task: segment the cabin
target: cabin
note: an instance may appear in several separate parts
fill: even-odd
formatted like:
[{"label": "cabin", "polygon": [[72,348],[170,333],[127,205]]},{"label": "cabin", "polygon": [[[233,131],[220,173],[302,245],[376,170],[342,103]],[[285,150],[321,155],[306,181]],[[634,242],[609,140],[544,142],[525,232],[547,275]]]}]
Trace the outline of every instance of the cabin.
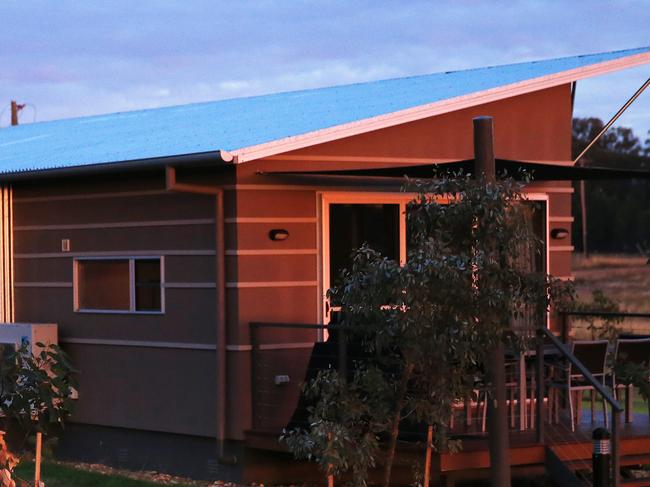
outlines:
[{"label": "cabin", "polygon": [[[572,178],[571,137],[574,86],[577,81],[650,62],[650,48],[644,48],[187,105],[30,124],[0,130],[1,291],[0,322],[57,323],[60,342],[81,373],[77,408],[59,446],[60,456],[133,468],[167,471],[203,478],[265,480],[293,465],[276,440],[297,406],[300,387],[314,344],[324,339],[333,311],[324,294],[353,249],[366,240],[396,259],[406,258],[405,206],[411,195],[400,191],[403,173],[473,159],[472,118],[485,115],[493,117],[496,157],[550,174],[526,186],[528,196],[542,205],[538,227],[547,249],[541,266],[557,278],[571,279]],[[471,456],[437,462],[451,469],[477,465]],[[553,319],[549,329],[559,334],[560,324]]]}]

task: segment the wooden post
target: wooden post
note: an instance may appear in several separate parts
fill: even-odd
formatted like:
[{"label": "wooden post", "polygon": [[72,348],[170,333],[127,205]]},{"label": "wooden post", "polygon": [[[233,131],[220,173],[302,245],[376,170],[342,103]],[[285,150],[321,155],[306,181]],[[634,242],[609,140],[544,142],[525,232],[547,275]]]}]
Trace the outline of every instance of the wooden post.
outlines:
[{"label": "wooden post", "polygon": [[11,103],[11,125],[14,126],[18,125],[18,112],[24,108],[24,105],[20,104],[20,105],[15,102],[17,101],[12,100]]},{"label": "wooden post", "polygon": [[[490,458],[490,478],[492,487],[511,487],[509,440],[507,417],[505,377],[505,362],[503,341],[499,342],[489,353],[488,363],[486,365],[486,374],[492,386],[493,397],[488,402],[488,438]],[[484,116],[473,118],[474,133],[475,177],[480,179],[482,176],[486,182],[494,182],[496,178],[496,168],[493,144],[493,118]]]},{"label": "wooden post", "polygon": [[42,442],[42,434],[40,431],[36,433],[36,449],[35,466],[35,470],[34,483],[35,487],[39,487],[41,480],[41,464]]},{"label": "wooden post", "polygon": [[433,439],[433,426],[429,424],[427,432],[425,463],[424,476],[423,483],[423,487],[429,487],[430,483],[431,469],[432,443]]}]

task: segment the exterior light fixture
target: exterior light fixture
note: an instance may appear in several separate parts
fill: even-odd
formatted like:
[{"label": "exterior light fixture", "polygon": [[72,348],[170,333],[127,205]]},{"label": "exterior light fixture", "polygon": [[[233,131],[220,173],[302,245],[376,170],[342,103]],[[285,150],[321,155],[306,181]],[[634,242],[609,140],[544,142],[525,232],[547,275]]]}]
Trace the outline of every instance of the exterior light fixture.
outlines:
[{"label": "exterior light fixture", "polygon": [[285,229],[272,229],[269,233],[269,238],[273,241],[283,241],[289,238],[289,232]]},{"label": "exterior light fixture", "polygon": [[553,228],[551,232],[551,238],[558,240],[566,239],[569,235],[569,231],[567,229],[563,228]]}]

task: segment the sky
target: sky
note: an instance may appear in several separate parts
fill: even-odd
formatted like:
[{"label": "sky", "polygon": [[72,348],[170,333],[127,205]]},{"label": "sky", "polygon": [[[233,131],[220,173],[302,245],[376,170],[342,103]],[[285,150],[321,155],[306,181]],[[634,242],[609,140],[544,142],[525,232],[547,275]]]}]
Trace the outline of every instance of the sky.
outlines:
[{"label": "sky", "polygon": [[[28,104],[21,114],[20,123],[90,115],[380,79],[638,47],[650,46],[650,0],[583,1],[357,0],[111,0],[57,0],[0,0],[0,112],[0,128],[9,124],[9,100]],[[578,82],[574,115],[609,118],[650,75],[650,65]],[[650,126],[650,88],[617,123],[632,128],[645,139]]]}]

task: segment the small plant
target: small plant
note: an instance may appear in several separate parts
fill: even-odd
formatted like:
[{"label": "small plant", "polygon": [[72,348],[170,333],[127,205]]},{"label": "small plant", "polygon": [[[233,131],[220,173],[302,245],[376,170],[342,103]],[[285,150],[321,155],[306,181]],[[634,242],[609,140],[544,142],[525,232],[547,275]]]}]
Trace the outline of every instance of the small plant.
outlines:
[{"label": "small plant", "polygon": [[8,432],[12,425],[17,425],[23,436],[17,447],[23,448],[28,437],[38,431],[51,438],[57,436],[66,421],[72,413],[74,405],[73,394],[77,385],[74,369],[67,355],[59,346],[36,343],[38,353],[32,354],[27,344],[5,355],[0,363],[0,372],[2,379],[2,389],[0,393],[0,410],[3,416],[3,429]]}]

